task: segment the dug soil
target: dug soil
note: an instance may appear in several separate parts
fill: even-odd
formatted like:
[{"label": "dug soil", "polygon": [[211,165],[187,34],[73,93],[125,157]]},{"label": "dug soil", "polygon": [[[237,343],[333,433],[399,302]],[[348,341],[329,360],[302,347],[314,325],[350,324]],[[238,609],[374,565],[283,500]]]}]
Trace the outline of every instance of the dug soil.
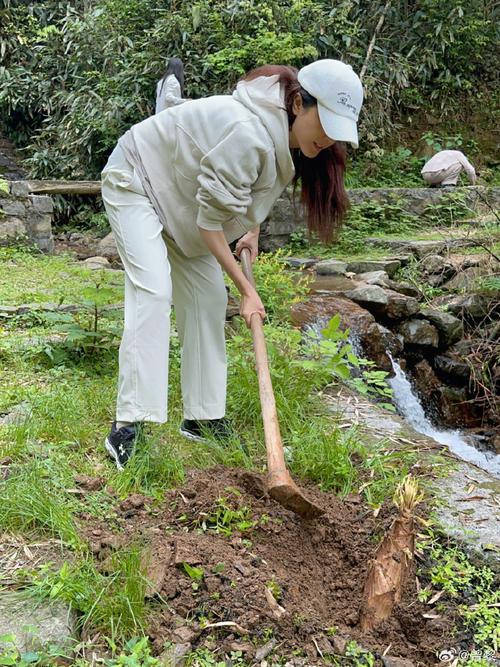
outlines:
[{"label": "dug soil", "polygon": [[117,505],[117,516],[112,529],[88,517],[81,518],[81,527],[103,571],[109,566],[113,550],[139,543],[149,555],[145,567],[149,582],[146,594],[152,601],[147,631],[158,654],[168,641],[193,648],[204,647],[218,651],[222,659],[225,653],[239,650],[248,662],[261,660],[273,649],[271,656],[289,657],[296,665],[321,665],[331,655],[342,655],[348,642],[354,642],[378,655],[377,665],[382,655],[409,659],[413,665],[427,666],[437,664],[436,653],[450,643],[454,621],[451,610],[437,613],[417,600],[416,566],[413,562],[404,597],[392,617],[370,633],[362,633],[359,627],[359,615],[368,563],[379,541],[392,522],[396,511],[388,501],[377,516],[355,494],[342,499],[332,494],[322,493],[315,486],[302,487],[310,499],[325,509],[325,516],[310,522],[304,521],[281,507],[266,495],[263,477],[247,471],[220,467],[189,472],[182,487],[168,492],[161,505],[139,495],[131,496]]}]

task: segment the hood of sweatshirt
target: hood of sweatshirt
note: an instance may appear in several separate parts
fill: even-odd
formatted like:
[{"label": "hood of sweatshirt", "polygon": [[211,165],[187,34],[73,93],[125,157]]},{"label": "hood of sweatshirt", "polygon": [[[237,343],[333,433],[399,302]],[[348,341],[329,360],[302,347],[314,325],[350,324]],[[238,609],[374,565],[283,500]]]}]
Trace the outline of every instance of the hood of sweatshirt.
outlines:
[{"label": "hood of sweatshirt", "polygon": [[289,147],[289,133],[288,120],[278,75],[262,76],[250,81],[239,81],[232,97],[242,104],[259,117],[269,133],[275,148],[277,166],[281,178],[285,182],[290,182],[295,172],[294,166]]}]

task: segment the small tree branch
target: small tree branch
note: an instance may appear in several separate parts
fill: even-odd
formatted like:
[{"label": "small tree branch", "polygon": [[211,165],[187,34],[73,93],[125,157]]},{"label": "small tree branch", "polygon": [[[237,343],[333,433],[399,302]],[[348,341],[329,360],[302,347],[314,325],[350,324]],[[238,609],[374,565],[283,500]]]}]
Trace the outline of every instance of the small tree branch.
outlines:
[{"label": "small tree branch", "polygon": [[360,73],[360,77],[361,81],[362,81],[366,72],[368,63],[370,59],[376,40],[377,36],[381,29],[385,19],[387,12],[390,7],[392,0],[387,0],[386,4],[380,16],[367,50],[365,60]]}]

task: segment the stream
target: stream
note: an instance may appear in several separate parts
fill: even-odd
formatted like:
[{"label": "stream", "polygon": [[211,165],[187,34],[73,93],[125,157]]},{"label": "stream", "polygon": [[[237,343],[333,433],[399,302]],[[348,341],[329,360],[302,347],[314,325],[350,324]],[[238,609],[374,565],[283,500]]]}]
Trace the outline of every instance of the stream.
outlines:
[{"label": "stream", "polygon": [[[500,455],[478,449],[473,445],[475,436],[468,436],[459,430],[445,429],[434,426],[426,414],[421,401],[399,363],[392,356],[390,352],[386,350],[394,371],[394,376],[387,380],[393,392],[393,403],[399,413],[415,431],[430,437],[439,443],[448,447],[450,451],[460,459],[476,465],[500,480]],[[328,322],[328,318],[319,318],[312,324],[307,325],[305,330],[317,338],[323,336],[321,332]],[[349,341],[355,354],[359,357],[366,356],[355,333],[350,331]]]},{"label": "stream", "polygon": [[388,351],[395,373],[394,377],[387,379],[393,391],[393,403],[400,413],[416,431],[432,438],[439,443],[447,446],[457,457],[474,464],[500,479],[500,455],[479,450],[469,443],[467,437],[457,430],[441,429],[434,426],[426,415],[422,405],[411,384],[397,361],[395,361]]}]

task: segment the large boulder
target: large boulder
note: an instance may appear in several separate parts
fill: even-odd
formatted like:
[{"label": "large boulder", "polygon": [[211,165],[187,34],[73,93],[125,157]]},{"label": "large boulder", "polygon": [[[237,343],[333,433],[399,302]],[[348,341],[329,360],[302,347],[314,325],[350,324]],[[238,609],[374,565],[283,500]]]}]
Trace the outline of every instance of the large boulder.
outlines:
[{"label": "large boulder", "polygon": [[344,296],[354,301],[371,312],[376,316],[393,320],[403,319],[412,316],[420,309],[416,299],[398,293],[388,289],[384,289],[376,285],[365,285],[345,292]]},{"label": "large boulder", "polygon": [[439,335],[437,329],[429,321],[421,319],[411,319],[402,323],[399,328],[399,331],[403,337],[406,346],[413,346],[437,348],[439,343]]},{"label": "large boulder", "polygon": [[331,295],[313,295],[308,301],[296,304],[292,309],[292,319],[296,325],[304,327],[319,323],[325,323],[335,315],[340,313],[342,330],[350,329],[353,338],[361,347],[364,355],[375,362],[379,368],[392,373],[392,365],[386,351],[387,344],[384,333],[376,322],[372,314],[360,306],[348,299]]},{"label": "large boulder", "polygon": [[417,317],[421,317],[429,321],[435,326],[439,333],[440,342],[444,347],[448,347],[463,337],[464,333],[464,329],[462,321],[449,313],[431,308],[422,308]]}]

